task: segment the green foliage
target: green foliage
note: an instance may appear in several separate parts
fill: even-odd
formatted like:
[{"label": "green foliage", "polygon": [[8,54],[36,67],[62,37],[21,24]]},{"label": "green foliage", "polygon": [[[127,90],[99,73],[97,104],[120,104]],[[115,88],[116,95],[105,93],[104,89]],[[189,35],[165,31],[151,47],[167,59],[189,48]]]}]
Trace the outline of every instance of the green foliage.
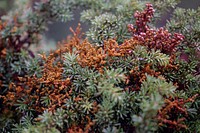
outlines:
[{"label": "green foliage", "polygon": [[48,1],[43,3],[39,2],[41,3],[36,3],[36,9],[41,9],[39,10],[45,11],[45,15],[52,18],[55,18],[64,22],[67,21],[71,20],[73,15],[72,13],[73,7],[74,9],[73,5],[75,4],[75,1],[71,0],[50,0]]},{"label": "green foliage", "polygon": [[157,129],[158,128],[156,118],[155,120],[156,115],[156,111],[160,109],[161,108],[163,104],[163,100],[161,96],[158,94],[154,95],[151,95],[149,99],[143,99],[140,105],[140,107],[142,112],[137,115],[133,115],[132,117],[132,121],[133,121],[135,126],[137,127],[136,132],[141,133],[151,132],[155,132]]},{"label": "green foliage", "polygon": [[[198,14],[200,13],[200,9],[198,6],[198,9],[194,10],[195,9],[190,9],[176,8],[173,15],[172,20],[171,18],[169,22],[168,20],[167,27],[172,31],[178,31],[185,35],[186,39],[186,43],[190,43],[189,47],[190,46],[195,42],[198,42],[199,40],[199,25],[200,21],[199,18],[200,18]],[[181,14],[185,14],[186,15],[181,15]],[[177,21],[178,20],[180,21]],[[198,46],[197,47],[198,49]]]},{"label": "green foliage", "polygon": [[165,80],[157,79],[153,77],[147,75],[147,78],[145,82],[144,81],[141,87],[141,92],[144,96],[147,95],[153,94],[156,95],[157,93],[161,95],[162,96],[173,96],[174,92],[176,89],[176,87],[170,82],[171,83],[167,83]]},{"label": "green foliage", "polygon": [[[90,24],[92,25],[87,33],[87,36],[94,44],[102,46],[103,45],[103,41],[107,40],[111,38],[115,38],[120,43],[122,43],[125,38],[130,37],[130,35],[127,31],[127,29],[124,23],[127,24],[131,22],[132,22],[132,16],[133,12],[142,8],[144,4],[143,2],[134,1],[128,0],[122,1],[120,0],[102,1],[101,0],[93,1],[82,0],[81,2],[86,6],[86,10],[84,10],[81,14],[81,20]],[[88,5],[92,5],[93,6],[88,6]]]},{"label": "green foliage", "polygon": [[[80,0],[80,3],[87,9],[82,12],[81,13],[81,21],[89,23],[91,26],[87,35],[88,38],[97,45],[103,45],[103,40],[107,40],[110,38],[114,38],[120,43],[122,43],[124,39],[126,39],[130,37],[130,33],[127,32],[127,28],[123,24],[133,23],[133,18],[132,20],[133,12],[134,12],[142,9],[147,1],[127,0],[122,1],[120,0],[113,0],[107,1],[95,0],[97,1]],[[162,14],[162,13],[167,11],[171,8],[176,8],[174,7],[178,4],[179,0],[151,0],[151,2],[155,4],[156,11],[157,10],[158,10],[154,17],[158,19]]]},{"label": "green foliage", "polygon": [[[198,6],[198,9],[194,10],[195,9],[190,9],[176,8],[172,17],[173,18],[169,20],[167,24],[167,28],[174,32],[177,31],[181,33],[185,36],[185,40],[182,44],[178,46],[180,52],[176,54],[179,56],[179,60],[175,62],[180,65],[179,66],[177,70],[171,71],[166,71],[165,75],[169,80],[174,82],[174,81],[178,83],[180,89],[186,89],[184,98],[190,97],[190,96],[195,94],[199,94],[200,86],[199,60],[199,52],[200,42],[199,37],[200,39],[200,33],[199,29],[200,21],[199,12],[200,14],[200,9]],[[188,120],[187,124],[188,123],[189,127],[187,131],[192,132],[198,132],[199,128],[198,124],[193,124],[195,123],[199,123],[200,116],[197,114],[199,114],[200,100],[199,98],[197,98],[194,103],[189,107],[196,111],[196,115]],[[191,113],[192,115],[193,116],[195,114]]]},{"label": "green foliage", "polygon": [[103,14],[99,16],[94,18],[94,20],[90,23],[92,24],[92,28],[90,29],[89,30],[86,35],[87,35],[88,38],[92,40],[92,42],[96,43],[96,45],[100,45],[101,46],[103,45],[103,41],[107,40],[111,38],[113,38],[117,35],[117,31],[119,27],[119,21],[116,16],[115,16],[111,14],[106,13],[104,14]]},{"label": "green foliage", "polygon": [[161,11],[169,11],[170,8],[175,8],[176,6],[180,1],[181,0],[152,0],[150,1],[154,3],[156,7],[159,11],[158,13]]},{"label": "green foliage", "polygon": [[169,63],[170,57],[167,55],[160,52],[159,50],[155,51],[154,49],[150,51],[147,51],[147,48],[143,46],[136,46],[136,47],[133,52],[134,55],[142,61],[140,62],[144,61],[143,62],[152,64],[156,66],[156,65],[159,66],[167,66]]},{"label": "green foliage", "polygon": [[143,82],[141,88],[141,92],[138,94],[142,96],[140,100],[141,100],[141,102],[139,106],[141,110],[139,114],[140,115],[133,115],[132,118],[133,124],[137,127],[136,130],[139,133],[153,132],[157,131],[158,127],[157,125],[157,121],[155,118],[157,114],[157,110],[161,109],[161,108],[164,104],[164,100],[165,96],[173,96],[176,89],[176,87],[171,83],[167,83],[165,80],[156,78],[148,75],[146,75],[147,77],[146,81]]},{"label": "green foliage", "polygon": [[[154,24],[146,17],[152,17],[147,15],[149,8],[153,17],[154,10],[151,4],[148,4],[148,8],[142,13],[142,17],[139,11],[141,11],[146,1],[127,0],[47,0],[34,4],[35,7],[30,6],[30,1],[20,0],[15,2],[16,7],[0,20],[0,132],[22,132],[22,133],[38,132],[38,133],[46,132],[46,133],[64,133],[64,132],[138,132],[138,133],[148,133],[148,132],[199,132],[199,123],[200,123],[200,75],[199,75],[199,8],[196,10],[176,8],[178,0],[152,0],[158,13],[154,15],[154,20],[158,19],[162,13],[168,10],[169,8],[176,8],[172,18],[165,28],[172,32],[181,32],[185,37],[182,43],[182,34],[174,34],[175,38],[171,37],[171,34],[163,28],[158,29],[151,28],[147,24],[153,25]],[[86,41],[79,38],[80,27],[76,31],[73,31],[74,37],[67,41],[66,45],[55,51],[48,54],[39,54],[40,57],[37,56],[37,53],[30,50],[30,46],[35,45],[36,47],[42,37],[40,36],[46,30],[46,24],[51,21],[55,20],[67,21],[73,18],[73,11],[78,8],[84,8],[81,14],[81,20],[91,25],[89,31],[86,32]],[[139,20],[146,24],[142,24],[148,27],[143,27],[144,29],[140,30],[140,22],[131,27],[133,31],[130,32],[135,33],[133,36],[128,31],[127,24]],[[159,45],[160,41],[164,41],[165,45],[170,45],[169,49],[165,49],[168,53],[163,50],[164,45]],[[168,38],[162,36],[162,32],[166,32]],[[133,20],[134,11],[139,10]],[[159,47],[153,46],[154,44],[158,44]],[[176,42],[176,36],[180,41]],[[149,46],[148,42],[153,45]],[[138,30],[138,34],[134,30]],[[149,34],[152,33],[155,37]],[[172,45],[178,45],[177,47]],[[142,30],[148,29],[147,31]],[[145,32],[150,32],[147,34]],[[90,42],[87,41],[88,38]]]}]

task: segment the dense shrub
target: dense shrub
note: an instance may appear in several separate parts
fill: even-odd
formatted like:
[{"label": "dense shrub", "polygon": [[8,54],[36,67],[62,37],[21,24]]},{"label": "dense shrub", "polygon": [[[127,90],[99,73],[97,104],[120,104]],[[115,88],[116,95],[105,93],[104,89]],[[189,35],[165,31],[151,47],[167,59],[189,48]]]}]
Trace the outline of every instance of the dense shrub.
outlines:
[{"label": "dense shrub", "polygon": [[[155,28],[154,23],[159,17],[161,13],[170,7],[174,7],[178,3],[174,0],[158,1],[151,1],[154,5],[140,1],[131,1],[127,0],[123,2],[119,0],[107,1],[103,2],[99,1],[79,0],[75,1],[61,0],[45,0],[37,4],[34,9],[26,5],[21,7],[19,4],[17,9],[1,19],[0,26],[0,89],[0,132],[21,132],[25,133],[34,132],[70,132],[136,132],[140,133],[153,132],[200,132],[200,102],[199,47],[200,27],[199,8],[196,10],[188,10],[176,8],[172,18],[165,27]],[[42,32],[46,29],[46,23],[54,19],[65,20],[71,19],[73,10],[79,7],[85,7],[86,10],[82,12],[81,20],[91,24],[85,39],[81,31],[81,25],[79,24],[76,30],[70,29],[73,35],[72,37],[58,43],[59,47],[55,50],[48,53],[38,53],[31,50],[30,46],[39,44]],[[185,16],[181,17],[183,12]]]}]

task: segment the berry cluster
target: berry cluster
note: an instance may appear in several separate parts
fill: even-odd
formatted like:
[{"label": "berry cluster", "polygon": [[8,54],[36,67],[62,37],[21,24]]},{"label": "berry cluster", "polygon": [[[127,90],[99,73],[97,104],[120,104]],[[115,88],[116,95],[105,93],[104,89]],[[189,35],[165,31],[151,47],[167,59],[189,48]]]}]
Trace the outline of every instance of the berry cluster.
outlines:
[{"label": "berry cluster", "polygon": [[183,35],[176,33],[173,34],[173,35],[163,28],[162,27],[157,30],[153,29],[147,29],[146,32],[142,32],[137,35],[138,34],[133,35],[133,37],[137,40],[141,41],[143,45],[148,46],[148,48],[152,49],[159,50],[163,53],[171,55],[171,54],[175,52],[175,50],[176,46],[180,44],[184,37]]},{"label": "berry cluster", "polygon": [[136,40],[138,40],[142,44],[149,47],[151,49],[159,50],[164,53],[170,55],[175,52],[175,47],[183,41],[184,37],[182,34],[175,33],[173,34],[169,33],[169,31],[162,27],[158,29],[149,28],[151,27],[148,24],[153,16],[154,12],[154,10],[151,4],[146,4],[146,9],[142,12],[135,11],[137,12],[133,15],[135,16],[136,20],[135,24],[136,28],[131,24],[128,25],[129,31],[133,34],[133,38]]},{"label": "berry cluster", "polygon": [[135,16],[136,20],[135,26],[137,27],[136,30],[132,24],[129,24],[128,26],[129,30],[135,34],[135,33],[139,33],[138,34],[142,32],[146,32],[147,29],[149,29],[148,25],[146,24],[150,22],[153,16],[155,11],[152,5],[153,4],[146,4],[146,8],[145,10],[141,12],[137,11],[134,13],[134,18]]}]

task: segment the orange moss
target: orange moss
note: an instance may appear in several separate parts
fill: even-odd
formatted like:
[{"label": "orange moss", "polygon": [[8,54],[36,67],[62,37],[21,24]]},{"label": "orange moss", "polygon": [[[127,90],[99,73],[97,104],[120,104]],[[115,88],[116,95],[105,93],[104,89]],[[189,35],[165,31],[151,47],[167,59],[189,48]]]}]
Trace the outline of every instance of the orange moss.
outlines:
[{"label": "orange moss", "polygon": [[[183,99],[175,99],[171,97],[166,99],[165,100],[165,106],[161,109],[158,112],[157,118],[160,126],[165,125],[166,125],[170,128],[175,128],[173,129],[179,130],[183,128],[186,129],[187,127],[184,123],[185,120],[188,115],[187,108],[185,106],[186,103],[190,102],[194,102],[194,101],[198,95],[199,94],[197,94],[192,97],[185,100]],[[181,116],[183,117],[179,118],[181,114]]]},{"label": "orange moss", "polygon": [[[81,29],[79,24],[75,31],[71,29],[72,33],[73,33],[74,37],[72,37],[70,41],[66,41],[68,40],[59,43],[61,53],[68,52],[72,53],[72,52],[78,55],[77,60],[79,64],[83,67],[95,68],[95,69],[101,71],[99,72],[103,72],[103,68],[107,67],[106,65],[110,63],[110,57],[126,56],[126,55],[130,54],[130,51],[134,49],[135,45],[137,45],[139,44],[137,40],[132,40],[134,39],[127,40],[121,45],[120,45],[116,42],[117,41],[112,39],[105,41],[104,40],[104,45],[103,47],[99,47],[92,44],[87,41],[89,40],[81,40]],[[62,44],[64,44],[63,48],[62,45]],[[59,52],[59,50],[56,51]]]},{"label": "orange moss", "polygon": [[[30,109],[33,109],[39,112],[42,112],[47,109],[50,111],[55,111],[56,107],[61,107],[64,103],[65,100],[68,99],[71,91],[71,82],[69,78],[63,79],[62,78],[62,74],[63,72],[61,63],[57,62],[55,66],[54,62],[55,64],[55,58],[53,53],[46,57],[45,55],[41,55],[44,61],[45,61],[44,68],[42,73],[42,77],[38,77],[34,76],[30,77],[19,77],[19,81],[18,84],[10,84],[9,90],[5,96],[2,96],[4,100],[4,101],[7,105],[12,106],[17,103],[19,99],[23,98],[25,99],[24,103],[28,105]],[[47,96],[50,102],[49,105],[46,105],[42,102],[41,98]]]},{"label": "orange moss", "polygon": [[91,120],[89,117],[90,116],[86,116],[87,123],[85,125],[83,120],[81,125],[77,125],[75,124],[70,127],[67,132],[72,133],[89,133],[91,131],[91,127],[96,123],[92,121]]},{"label": "orange moss", "polygon": [[126,89],[134,91],[136,91],[140,90],[141,85],[144,80],[146,79],[146,75],[144,74],[146,74],[156,77],[160,76],[161,74],[160,72],[156,72],[156,71],[152,69],[150,64],[147,64],[143,67],[145,68],[140,68],[136,67],[129,72],[129,74],[126,79],[126,83],[128,87],[127,89],[126,87]]}]

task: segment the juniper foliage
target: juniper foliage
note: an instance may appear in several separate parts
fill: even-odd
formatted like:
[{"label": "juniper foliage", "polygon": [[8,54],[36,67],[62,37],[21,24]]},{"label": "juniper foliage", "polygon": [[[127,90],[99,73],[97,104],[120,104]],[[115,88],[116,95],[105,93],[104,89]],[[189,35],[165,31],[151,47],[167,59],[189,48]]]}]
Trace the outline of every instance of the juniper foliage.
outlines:
[{"label": "juniper foliage", "polygon": [[[153,6],[145,1],[117,0],[104,1],[98,0],[45,0],[39,3],[35,3],[33,8],[28,1],[22,0],[16,1],[17,7],[6,16],[2,17],[0,23],[0,125],[0,132],[22,132],[26,133],[37,132],[62,133],[67,132],[71,133],[76,132],[178,132],[199,132],[200,115],[199,108],[200,99],[199,70],[199,8],[195,10],[176,9],[177,0],[152,0]],[[91,24],[86,39],[82,38],[81,33],[80,24],[76,30],[72,30],[73,36],[68,40],[61,42],[62,46],[56,50],[49,53],[38,54],[30,49],[30,46],[39,44],[41,34],[45,31],[47,22],[57,20],[66,21],[72,19],[74,9],[84,7],[84,11],[81,14],[81,20]],[[154,22],[160,17],[161,13],[165,12],[168,8],[176,8],[173,17],[164,28],[155,28]]]}]

